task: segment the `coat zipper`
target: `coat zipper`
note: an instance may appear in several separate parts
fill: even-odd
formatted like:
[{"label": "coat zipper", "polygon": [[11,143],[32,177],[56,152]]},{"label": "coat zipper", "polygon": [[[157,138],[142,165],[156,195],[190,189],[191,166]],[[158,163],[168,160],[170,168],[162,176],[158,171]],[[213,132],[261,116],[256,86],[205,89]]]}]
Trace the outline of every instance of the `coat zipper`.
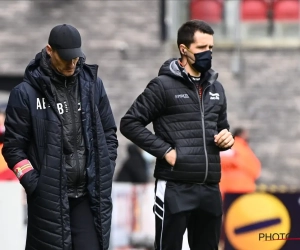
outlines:
[{"label": "coat zipper", "polygon": [[202,92],[202,87],[199,86],[199,91],[197,88],[194,83],[194,85],[196,90],[199,103],[201,116],[202,126],[203,138],[203,142],[205,157],[206,163],[205,176],[203,182],[204,184],[207,178],[208,172],[208,157],[206,145],[205,125],[204,108],[204,102],[203,98],[205,91],[207,88],[206,86]]},{"label": "coat zipper", "polygon": [[[80,182],[80,169],[78,156],[77,145],[76,127],[76,125],[74,117],[74,111],[73,106],[69,97],[69,95],[67,87],[67,80],[65,79],[66,94],[68,101],[71,115],[72,119],[72,132],[73,140],[75,148],[75,152],[74,153],[76,161],[76,176],[75,191],[75,197],[78,198],[78,193],[77,186]],[[76,94],[76,100],[77,98],[77,92]]]}]

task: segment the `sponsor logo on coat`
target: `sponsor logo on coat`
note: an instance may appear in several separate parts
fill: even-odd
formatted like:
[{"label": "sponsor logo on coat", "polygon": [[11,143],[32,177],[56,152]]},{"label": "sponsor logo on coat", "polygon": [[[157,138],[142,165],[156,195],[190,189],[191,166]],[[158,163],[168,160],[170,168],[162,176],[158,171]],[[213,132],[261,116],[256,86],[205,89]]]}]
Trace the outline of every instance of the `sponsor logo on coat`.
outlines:
[{"label": "sponsor logo on coat", "polygon": [[175,95],[175,97],[176,99],[181,98],[186,98],[184,99],[189,98],[190,98],[188,94],[178,94],[180,95]]},{"label": "sponsor logo on coat", "polygon": [[212,100],[219,100],[219,93],[215,93],[209,92],[210,98]]},{"label": "sponsor logo on coat", "polygon": [[[60,115],[61,114],[67,113],[71,110],[69,110],[69,106],[67,102],[65,101],[62,103],[56,103],[57,109]],[[50,104],[47,103],[45,99],[46,98],[37,98],[37,110],[43,110],[50,107]],[[81,104],[79,101],[78,106],[78,111],[81,111]]]}]

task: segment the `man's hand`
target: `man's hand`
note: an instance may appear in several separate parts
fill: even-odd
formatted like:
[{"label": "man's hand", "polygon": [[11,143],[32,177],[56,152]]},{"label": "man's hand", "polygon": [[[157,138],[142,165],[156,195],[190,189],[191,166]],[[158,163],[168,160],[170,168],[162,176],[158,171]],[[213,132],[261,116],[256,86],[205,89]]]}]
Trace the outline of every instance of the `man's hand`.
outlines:
[{"label": "man's hand", "polygon": [[220,133],[214,136],[214,141],[217,146],[224,149],[226,148],[230,148],[234,143],[234,139],[232,135],[227,129],[223,129]]},{"label": "man's hand", "polygon": [[165,158],[168,163],[172,166],[174,166],[176,161],[177,155],[176,156],[176,151],[173,149],[165,155]]}]

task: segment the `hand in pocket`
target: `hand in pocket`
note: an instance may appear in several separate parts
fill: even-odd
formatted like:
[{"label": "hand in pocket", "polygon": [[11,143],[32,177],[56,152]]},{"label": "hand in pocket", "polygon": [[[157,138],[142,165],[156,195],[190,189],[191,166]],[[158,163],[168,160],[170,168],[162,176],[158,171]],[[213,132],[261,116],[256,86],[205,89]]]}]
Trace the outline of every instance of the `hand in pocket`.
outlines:
[{"label": "hand in pocket", "polygon": [[165,155],[165,158],[168,163],[172,166],[174,166],[176,162],[177,154],[176,155],[176,150],[173,149]]}]

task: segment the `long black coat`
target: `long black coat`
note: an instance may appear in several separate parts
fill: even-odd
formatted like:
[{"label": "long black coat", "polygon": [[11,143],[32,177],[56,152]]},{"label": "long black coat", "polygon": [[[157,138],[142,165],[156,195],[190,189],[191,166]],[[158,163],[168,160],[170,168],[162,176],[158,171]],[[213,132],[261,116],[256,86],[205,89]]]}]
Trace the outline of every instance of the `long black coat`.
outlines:
[{"label": "long black coat", "polygon": [[[41,57],[40,52],[28,66],[25,72],[24,81],[12,90],[8,103],[6,121],[6,131],[3,152],[4,157],[11,169],[19,162],[24,159],[28,159],[35,169],[22,176],[21,183],[27,192],[28,208],[28,225],[26,250],[71,250],[72,246],[70,226],[69,209],[66,181],[66,171],[62,152],[63,148],[63,136],[62,125],[55,101],[51,89],[50,79],[42,73],[39,66]],[[107,96],[102,82],[97,76],[98,65],[89,65],[82,63],[78,81],[81,94],[82,127],[87,151],[87,164],[88,190],[91,206],[95,219],[95,224],[101,246],[104,250],[108,249],[110,232],[112,207],[111,195],[112,179],[114,171],[118,144],[116,136],[116,126]]]}]

